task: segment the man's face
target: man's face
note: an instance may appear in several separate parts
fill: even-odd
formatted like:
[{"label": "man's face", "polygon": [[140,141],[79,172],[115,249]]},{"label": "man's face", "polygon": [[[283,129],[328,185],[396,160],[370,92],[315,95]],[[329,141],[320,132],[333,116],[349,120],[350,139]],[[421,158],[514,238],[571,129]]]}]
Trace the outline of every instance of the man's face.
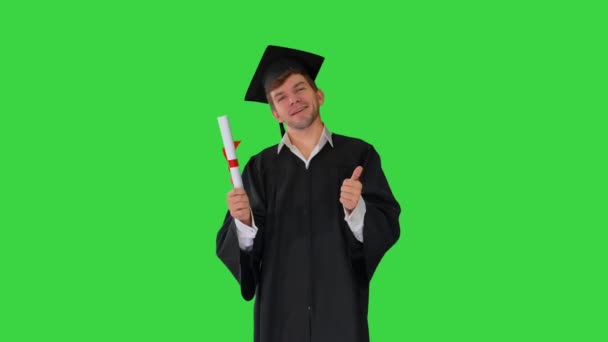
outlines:
[{"label": "man's face", "polygon": [[289,128],[296,129],[305,129],[311,126],[319,117],[319,107],[323,104],[324,98],[323,92],[319,89],[315,91],[303,76],[299,74],[293,74],[287,78],[285,82],[279,87],[271,91],[270,94],[274,107],[272,111],[276,119],[280,122],[284,122]]}]

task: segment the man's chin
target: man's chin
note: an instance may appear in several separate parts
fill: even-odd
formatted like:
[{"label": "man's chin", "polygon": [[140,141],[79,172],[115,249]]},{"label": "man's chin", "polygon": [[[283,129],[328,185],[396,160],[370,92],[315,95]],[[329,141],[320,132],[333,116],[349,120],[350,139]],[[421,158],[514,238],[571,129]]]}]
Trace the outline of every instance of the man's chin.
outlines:
[{"label": "man's chin", "polygon": [[302,121],[292,122],[288,124],[289,127],[295,129],[304,129],[308,128],[313,124],[314,120],[304,120]]},{"label": "man's chin", "polygon": [[311,122],[290,122],[292,123],[288,123],[287,126],[292,129],[300,130],[305,129],[311,126]]},{"label": "man's chin", "polygon": [[291,117],[291,120],[290,120],[286,123],[288,127],[292,128],[293,129],[305,129],[309,127],[314,123],[317,116],[312,115],[314,116],[311,117],[309,113],[306,113],[306,111],[304,111]]}]

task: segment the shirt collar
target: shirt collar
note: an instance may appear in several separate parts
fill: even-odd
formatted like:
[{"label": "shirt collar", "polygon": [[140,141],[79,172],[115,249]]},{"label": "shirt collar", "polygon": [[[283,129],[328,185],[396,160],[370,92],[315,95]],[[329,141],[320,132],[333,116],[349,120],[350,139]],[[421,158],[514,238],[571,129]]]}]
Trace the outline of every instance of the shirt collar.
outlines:
[{"label": "shirt collar", "polygon": [[[317,145],[319,148],[323,147],[326,142],[328,142],[332,148],[333,146],[332,133],[328,130],[326,126],[324,125],[323,131],[320,137],[319,141]],[[288,135],[287,131],[283,136],[278,146],[277,153],[278,154],[279,154],[283,146],[287,145],[286,146],[291,149],[293,145],[290,140]]]}]

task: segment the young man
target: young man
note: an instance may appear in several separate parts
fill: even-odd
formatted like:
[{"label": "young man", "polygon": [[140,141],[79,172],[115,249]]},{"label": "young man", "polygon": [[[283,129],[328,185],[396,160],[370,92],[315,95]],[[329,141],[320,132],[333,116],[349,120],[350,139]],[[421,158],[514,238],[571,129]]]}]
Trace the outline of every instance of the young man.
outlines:
[{"label": "young man", "polygon": [[269,103],[273,115],[280,124],[286,123],[288,129],[279,144],[266,149],[250,159],[243,172],[244,189],[232,189],[227,196],[229,210],[217,237],[217,255],[227,266],[240,284],[242,296],[247,300],[256,297],[254,308],[254,342],[310,342],[369,341],[367,316],[369,284],[376,267],[385,253],[397,240],[400,234],[399,220],[400,208],[391,191],[381,167],[379,155],[372,146],[361,140],[330,133],[321,120],[320,109],[324,101],[324,95],[314,82],[324,57],[297,50],[273,46],[269,46],[264,53],[246,96],[245,100]]}]

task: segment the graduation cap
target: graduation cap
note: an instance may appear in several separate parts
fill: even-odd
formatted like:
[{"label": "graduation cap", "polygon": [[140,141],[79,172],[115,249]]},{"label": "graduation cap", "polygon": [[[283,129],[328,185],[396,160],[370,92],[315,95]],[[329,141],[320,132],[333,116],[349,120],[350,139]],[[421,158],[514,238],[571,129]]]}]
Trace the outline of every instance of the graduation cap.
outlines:
[{"label": "graduation cap", "polygon": [[[299,50],[284,47],[268,45],[260,61],[251,81],[245,96],[245,101],[250,101],[264,103],[268,103],[266,95],[266,91],[273,81],[285,72],[289,70],[296,70],[307,75],[314,81],[319,71],[324,60],[324,57],[311,53]],[[285,132],[282,122],[280,125],[281,137]]]}]

